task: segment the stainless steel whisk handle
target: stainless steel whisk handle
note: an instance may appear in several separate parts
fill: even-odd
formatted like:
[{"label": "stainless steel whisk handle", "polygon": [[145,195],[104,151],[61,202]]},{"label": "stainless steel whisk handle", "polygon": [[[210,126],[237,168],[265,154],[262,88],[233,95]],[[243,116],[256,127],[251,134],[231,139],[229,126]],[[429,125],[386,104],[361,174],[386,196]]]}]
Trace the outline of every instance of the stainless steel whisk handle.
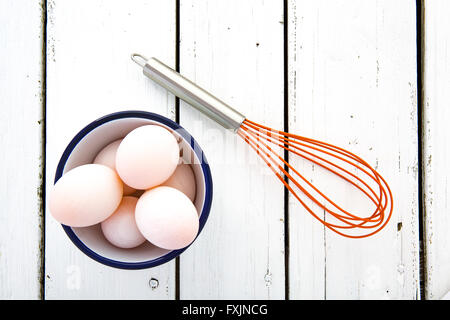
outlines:
[{"label": "stainless steel whisk handle", "polygon": [[191,105],[227,129],[237,131],[246,117],[225,103],[184,77],[176,71],[155,58],[148,59],[141,55],[135,53],[131,55],[132,60],[142,67],[145,75],[169,91],[173,94]]}]

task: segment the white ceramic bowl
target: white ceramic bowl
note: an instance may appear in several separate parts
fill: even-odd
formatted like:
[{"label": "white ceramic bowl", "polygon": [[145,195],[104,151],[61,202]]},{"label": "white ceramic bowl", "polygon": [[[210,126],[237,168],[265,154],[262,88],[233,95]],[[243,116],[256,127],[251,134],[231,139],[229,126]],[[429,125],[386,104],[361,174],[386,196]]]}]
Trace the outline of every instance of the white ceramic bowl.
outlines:
[{"label": "white ceramic bowl", "polygon": [[[55,176],[55,183],[66,171],[81,165],[91,163],[97,154],[108,144],[123,137],[132,130],[140,126],[150,124],[160,125],[171,131],[176,137],[179,142],[182,159],[192,166],[196,181],[196,197],[194,203],[199,215],[199,234],[207,221],[211,206],[213,189],[210,169],[202,150],[191,135],[178,124],[169,119],[157,114],[141,111],[124,111],[107,115],[91,123],[84,128],[74,137],[65,150],[59,162]],[[157,247],[147,242],[137,248],[129,249],[121,249],[110,244],[104,237],[99,224],[90,227],[74,228],[63,225],[64,230],[72,241],[80,250],[93,259],[108,266],[125,269],[139,269],[150,268],[167,262],[181,254],[186,248],[175,250],[168,250]]]}]

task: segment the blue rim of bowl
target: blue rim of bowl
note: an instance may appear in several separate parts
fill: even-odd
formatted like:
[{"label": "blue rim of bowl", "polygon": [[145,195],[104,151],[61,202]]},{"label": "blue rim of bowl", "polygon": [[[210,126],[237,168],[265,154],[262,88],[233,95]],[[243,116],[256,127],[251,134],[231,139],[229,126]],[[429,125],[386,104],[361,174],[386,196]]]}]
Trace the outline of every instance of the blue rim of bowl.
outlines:
[{"label": "blue rim of bowl", "polygon": [[[177,131],[191,146],[197,156],[201,161],[201,166],[205,180],[205,199],[199,221],[199,230],[196,239],[202,230],[208,218],[211,207],[213,194],[213,187],[210,167],[202,150],[193,137],[183,128],[175,122],[163,116],[154,113],[143,111],[122,111],[106,115],[94,121],[82,129],[70,142],[63,153],[57,167],[54,183],[56,183],[63,174],[66,163],[70,155],[78,143],[88,134],[96,128],[110,121],[126,118],[140,118],[152,120],[163,124]],[[105,265],[116,268],[123,269],[142,269],[151,268],[165,263],[173,259],[178,256],[190,246],[177,250],[173,250],[162,256],[155,259],[141,262],[124,262],[111,259],[102,256],[92,250],[83,243],[77,236],[71,227],[61,224],[64,230],[72,242],[84,253],[91,258]]]}]

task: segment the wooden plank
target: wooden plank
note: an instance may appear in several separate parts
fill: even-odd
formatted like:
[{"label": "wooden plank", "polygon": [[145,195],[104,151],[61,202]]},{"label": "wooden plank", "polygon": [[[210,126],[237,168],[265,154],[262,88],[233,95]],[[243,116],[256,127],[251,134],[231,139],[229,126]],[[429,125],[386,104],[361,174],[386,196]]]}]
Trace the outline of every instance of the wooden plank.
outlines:
[{"label": "wooden plank", "polygon": [[[290,257],[289,262],[290,298],[337,299],[383,299],[419,299],[418,264],[418,166],[415,1],[357,1],[298,1],[290,0],[288,10],[289,56],[289,131],[331,143],[349,149],[365,159],[387,179],[394,195],[394,212],[391,221],[382,232],[372,237],[360,240],[346,239],[326,229],[302,208],[294,198],[290,198],[289,211]],[[291,158],[291,162],[316,183],[347,196],[344,208],[359,204],[346,189],[336,190],[336,179],[322,176],[311,164]]]},{"label": "wooden plank", "polygon": [[[175,2],[159,0],[146,1],[48,0],[47,85],[47,188],[51,187],[57,163],[66,145],[79,130],[98,117],[115,111],[140,109],[154,112],[174,118],[174,99],[164,90],[143,78],[142,72],[130,59],[130,53],[135,52],[157,56],[174,66],[175,58]],[[87,257],[72,244],[59,225],[47,211],[46,236],[46,298],[120,299],[170,299],[175,297],[175,262],[147,270],[135,271],[117,270],[100,264]],[[149,284],[151,277],[157,280]]]},{"label": "wooden plank", "polygon": [[425,234],[424,238],[425,256],[425,298],[430,299],[441,299],[450,289],[450,223],[448,198],[450,200],[450,192],[448,185],[450,150],[448,143],[450,132],[448,125],[450,118],[448,107],[450,99],[449,87],[450,83],[450,54],[449,50],[450,42],[450,23],[448,19],[450,12],[450,2],[441,0],[424,2],[424,25],[423,25],[425,44],[423,56],[424,60],[424,101],[423,118],[424,178],[423,182],[424,202],[424,216]]},{"label": "wooden plank", "polygon": [[42,86],[43,80],[42,52],[43,48],[43,18],[42,1],[9,1],[0,1],[0,94],[1,107],[0,112],[1,123],[0,128],[0,196],[2,207],[2,214],[0,214],[0,299],[38,299],[41,295],[41,260],[42,214],[41,190],[43,165],[42,158],[43,106]]},{"label": "wooden plank", "polygon": [[[183,254],[180,260],[180,298],[185,299],[262,298],[279,299],[284,298],[285,287],[284,260],[284,203],[282,186],[257,157],[240,139],[187,105],[181,102],[180,122],[199,142],[211,166],[214,185],[214,198],[210,217],[203,232],[194,245]],[[204,1],[182,0],[180,9],[181,35],[180,55],[181,73],[196,82],[245,114],[251,119],[279,128],[283,127],[283,7],[282,1]]]}]

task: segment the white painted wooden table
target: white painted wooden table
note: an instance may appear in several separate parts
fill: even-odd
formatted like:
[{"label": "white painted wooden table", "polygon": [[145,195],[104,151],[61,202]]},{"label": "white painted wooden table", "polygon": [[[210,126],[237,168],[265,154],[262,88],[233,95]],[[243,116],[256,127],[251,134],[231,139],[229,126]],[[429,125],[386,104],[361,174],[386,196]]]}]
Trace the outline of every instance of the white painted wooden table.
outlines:
[{"label": "white painted wooden table", "polygon": [[[450,134],[448,105],[450,101],[450,27],[449,23],[450,5],[447,0],[424,0],[422,6],[423,20],[417,18],[416,2],[409,0],[284,1],[116,0],[1,0],[0,5],[0,154],[0,298],[91,299],[212,299],[216,298],[315,299],[439,299],[450,290],[450,225],[449,188]],[[45,192],[52,184],[57,162],[68,142],[86,124],[109,112],[140,108],[178,120],[198,141],[208,157],[213,176],[215,194],[210,218],[200,237],[179,259],[153,269],[128,271],[106,267],[88,258],[75,247],[45,208]],[[174,67],[178,66],[181,73],[215,94],[256,121],[346,147],[365,158],[387,178],[394,193],[395,208],[391,223],[379,234],[366,240],[349,240],[331,233],[315,220],[292,198],[285,199],[282,185],[272,176],[267,174],[239,140],[215,133],[220,132],[218,125],[181,102],[178,115],[174,97],[144,77],[128,57],[132,51],[155,56]],[[298,162],[297,166],[315,180],[314,171],[308,163]],[[416,44],[416,20],[423,32],[422,43]],[[418,68],[417,57],[422,45],[423,71]],[[421,280],[420,251],[422,241],[424,274]]]}]

